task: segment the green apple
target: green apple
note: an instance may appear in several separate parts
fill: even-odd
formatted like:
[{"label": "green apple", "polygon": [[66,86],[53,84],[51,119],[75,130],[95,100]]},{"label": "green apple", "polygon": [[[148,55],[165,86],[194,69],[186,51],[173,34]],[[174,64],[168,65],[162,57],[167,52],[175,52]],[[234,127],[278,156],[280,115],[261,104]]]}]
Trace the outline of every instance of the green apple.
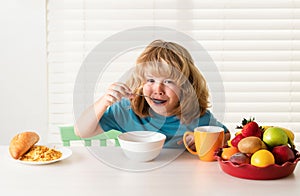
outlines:
[{"label": "green apple", "polygon": [[282,145],[287,145],[288,143],[288,137],[284,130],[282,128],[278,127],[269,127],[271,128],[266,129],[263,134],[263,141],[270,147],[272,147]]}]

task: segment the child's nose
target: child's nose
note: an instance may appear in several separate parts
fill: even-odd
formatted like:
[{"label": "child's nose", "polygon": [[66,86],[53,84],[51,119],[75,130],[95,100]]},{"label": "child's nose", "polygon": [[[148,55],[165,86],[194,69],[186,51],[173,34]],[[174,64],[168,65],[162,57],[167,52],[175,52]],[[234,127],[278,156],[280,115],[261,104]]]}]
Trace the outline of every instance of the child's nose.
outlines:
[{"label": "child's nose", "polygon": [[155,94],[163,95],[164,90],[164,86],[163,83],[159,82],[158,81],[155,85],[154,90]]}]

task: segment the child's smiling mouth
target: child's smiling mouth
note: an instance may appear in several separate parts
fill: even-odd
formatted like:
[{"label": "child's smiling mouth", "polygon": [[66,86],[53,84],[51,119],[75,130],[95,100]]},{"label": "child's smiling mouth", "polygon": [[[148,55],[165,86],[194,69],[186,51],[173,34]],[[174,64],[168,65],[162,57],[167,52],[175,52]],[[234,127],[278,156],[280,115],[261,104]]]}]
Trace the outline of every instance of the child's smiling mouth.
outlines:
[{"label": "child's smiling mouth", "polygon": [[162,104],[167,102],[167,100],[163,100],[152,98],[152,101],[156,104]]}]

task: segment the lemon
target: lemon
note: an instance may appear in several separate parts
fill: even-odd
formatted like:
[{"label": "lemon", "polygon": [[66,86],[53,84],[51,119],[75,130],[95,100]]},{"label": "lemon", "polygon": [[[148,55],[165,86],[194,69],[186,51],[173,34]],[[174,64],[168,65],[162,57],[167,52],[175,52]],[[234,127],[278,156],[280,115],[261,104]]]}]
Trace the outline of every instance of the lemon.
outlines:
[{"label": "lemon", "polygon": [[228,146],[231,147],[232,147],[231,140],[228,140],[227,143]]},{"label": "lemon", "polygon": [[265,149],[263,149],[255,152],[251,157],[251,162],[250,160],[251,165],[253,165],[259,167],[265,167],[267,166],[275,163],[275,159],[272,153],[269,151]]}]

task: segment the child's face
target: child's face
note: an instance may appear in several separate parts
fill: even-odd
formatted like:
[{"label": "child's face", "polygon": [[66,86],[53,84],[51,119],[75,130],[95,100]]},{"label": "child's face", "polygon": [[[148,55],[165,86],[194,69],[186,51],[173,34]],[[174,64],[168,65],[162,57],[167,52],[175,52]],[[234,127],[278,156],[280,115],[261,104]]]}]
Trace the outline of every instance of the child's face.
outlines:
[{"label": "child's face", "polygon": [[146,75],[145,82],[143,88],[143,94],[152,98],[154,98],[154,100],[148,99],[150,98],[145,98],[147,102],[154,111],[159,114],[165,116],[169,116],[174,114],[174,109],[178,107],[179,103],[180,91],[180,89],[172,79],[164,77],[156,77],[152,75]]}]

